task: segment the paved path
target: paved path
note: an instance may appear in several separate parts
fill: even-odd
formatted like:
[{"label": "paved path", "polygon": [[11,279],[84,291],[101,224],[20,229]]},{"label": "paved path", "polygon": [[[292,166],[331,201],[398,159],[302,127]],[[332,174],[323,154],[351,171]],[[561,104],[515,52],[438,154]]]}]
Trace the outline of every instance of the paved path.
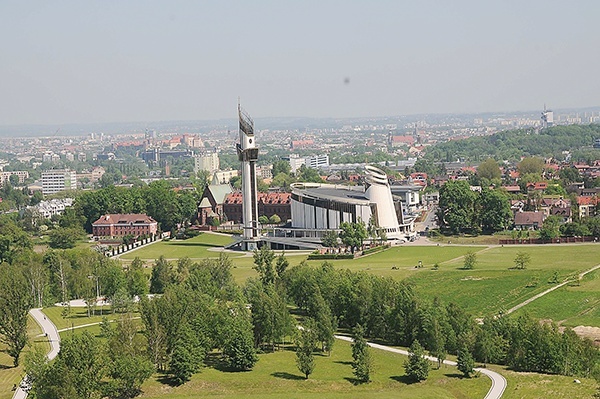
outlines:
[{"label": "paved path", "polygon": [[[515,311],[537,299],[551,292],[572,282],[572,280],[568,280],[563,282],[534,296],[515,306],[509,309],[505,314],[509,314]],[[599,264],[579,274],[578,277],[579,279],[583,278],[586,274],[590,273],[600,268],[600,264]]]},{"label": "paved path", "polygon": [[[50,344],[51,348],[50,352],[47,354],[48,360],[54,359],[58,354],[60,346],[60,337],[57,329],[53,322],[43,314],[40,308],[32,309],[29,312],[42,329],[44,334],[47,334],[48,340]],[[13,395],[13,399],[25,399],[27,396],[27,392],[20,387],[22,386],[26,386],[26,377],[25,377],[18,388]]]},{"label": "paved path", "polygon": [[[503,393],[507,386],[507,382],[505,378],[498,373],[488,369],[482,368],[475,368],[475,370],[485,375],[491,379],[492,385],[490,389],[484,398],[485,399],[498,399],[502,397]],[[400,354],[408,356],[409,355],[408,351],[391,347],[369,342],[368,345],[374,348]],[[352,338],[345,336],[335,335],[335,338],[346,341],[352,342]],[[444,360],[444,364],[452,366],[456,366],[456,362],[448,360]],[[433,362],[437,362],[436,358],[427,355],[426,358]]]}]

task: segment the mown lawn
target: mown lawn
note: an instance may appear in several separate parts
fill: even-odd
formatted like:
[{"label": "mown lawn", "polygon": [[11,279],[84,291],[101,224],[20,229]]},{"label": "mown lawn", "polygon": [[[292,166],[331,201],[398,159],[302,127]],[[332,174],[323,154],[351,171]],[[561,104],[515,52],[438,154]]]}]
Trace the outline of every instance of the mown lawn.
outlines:
[{"label": "mown lawn", "polygon": [[30,351],[33,346],[38,346],[42,347],[44,351],[48,352],[50,348],[46,338],[38,336],[42,333],[41,328],[32,317],[29,317],[28,324],[28,329],[29,345],[22,351],[20,359],[20,364],[17,368],[13,367],[13,359],[5,352],[6,346],[0,343],[0,399],[10,399],[14,395],[12,389],[15,384],[19,384],[25,374],[23,365],[26,354]]},{"label": "mown lawn", "polygon": [[[44,314],[55,324],[58,330],[69,329],[73,327],[101,322],[105,316],[109,320],[113,320],[119,318],[121,314],[113,314],[111,310],[110,306],[103,306],[102,315],[100,313],[100,307],[97,307],[96,315],[88,317],[86,307],[71,307],[71,311],[69,315],[65,317],[62,316],[63,311],[63,307],[51,307],[43,309]],[[136,313],[135,316],[139,316]]]},{"label": "mown lawn", "polygon": [[580,325],[589,326],[600,326],[600,270],[588,274],[581,280],[580,285],[568,285],[560,288],[532,302],[525,307],[517,311],[516,314],[526,312],[534,317],[542,319],[551,319],[565,326],[575,327]]},{"label": "mown lawn", "polygon": [[126,253],[120,256],[123,259],[127,259],[131,260],[137,257],[144,260],[154,260],[162,256],[168,259],[177,259],[187,257],[194,259],[198,259],[210,257],[218,257],[220,253],[209,251],[209,249],[224,246],[232,242],[232,238],[228,236],[207,233],[203,233],[195,237],[185,240],[174,240],[157,242],[139,249]]},{"label": "mown lawn", "polygon": [[[439,270],[423,269],[409,278],[421,295],[431,298],[438,296],[446,302],[455,302],[476,315],[481,316],[493,314],[511,307],[553,286],[549,282],[553,277],[555,272],[558,273],[558,280],[562,281],[592,267],[600,262],[599,247],[594,245],[556,245],[554,246],[516,246],[494,247],[477,253],[477,264],[473,270],[462,270],[463,263],[462,259],[441,263]],[[513,270],[515,257],[518,251],[523,251],[531,255],[531,262],[525,270]],[[528,309],[529,305],[522,309]]]},{"label": "mown lawn", "polygon": [[372,349],[375,370],[372,383],[355,385],[350,363],[352,359],[349,342],[337,341],[330,357],[317,355],[314,373],[306,381],[297,369],[295,362],[295,353],[291,350],[283,350],[272,353],[260,355],[260,360],[251,372],[229,372],[210,367],[205,368],[199,373],[193,376],[191,381],[181,386],[174,387],[161,382],[161,377],[157,376],[143,385],[143,398],[162,398],[171,399],[205,397],[220,398],[237,398],[241,397],[262,398],[434,398],[483,398],[491,385],[490,380],[483,376],[471,379],[462,379],[456,369],[448,366],[438,370],[432,370],[427,381],[413,384],[405,380],[403,365],[407,357],[400,355]]}]

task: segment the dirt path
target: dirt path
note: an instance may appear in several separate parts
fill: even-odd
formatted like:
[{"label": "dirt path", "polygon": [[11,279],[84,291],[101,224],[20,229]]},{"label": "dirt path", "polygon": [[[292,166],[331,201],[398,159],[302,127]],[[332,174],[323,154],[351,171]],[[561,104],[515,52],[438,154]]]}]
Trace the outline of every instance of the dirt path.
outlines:
[{"label": "dirt path", "polygon": [[[513,307],[508,310],[505,314],[509,314],[519,309],[537,299],[551,292],[572,282],[572,280],[568,280],[563,282],[532,297]],[[600,264],[599,264],[579,274],[578,277],[579,279],[583,278],[586,274],[590,273],[600,268]]]}]

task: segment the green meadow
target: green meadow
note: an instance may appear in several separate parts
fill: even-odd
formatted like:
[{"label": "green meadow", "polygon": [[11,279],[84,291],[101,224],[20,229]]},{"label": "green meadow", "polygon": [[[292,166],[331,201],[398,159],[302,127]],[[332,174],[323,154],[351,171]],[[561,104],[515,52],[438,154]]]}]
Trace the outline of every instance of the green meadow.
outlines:
[{"label": "green meadow", "polygon": [[195,237],[185,240],[176,240],[162,241],[131,251],[120,256],[121,259],[132,260],[137,257],[143,260],[154,260],[162,256],[168,259],[176,259],[186,257],[193,259],[200,259],[210,257],[218,257],[219,253],[208,250],[225,246],[233,241],[232,237],[216,234],[203,233]]}]

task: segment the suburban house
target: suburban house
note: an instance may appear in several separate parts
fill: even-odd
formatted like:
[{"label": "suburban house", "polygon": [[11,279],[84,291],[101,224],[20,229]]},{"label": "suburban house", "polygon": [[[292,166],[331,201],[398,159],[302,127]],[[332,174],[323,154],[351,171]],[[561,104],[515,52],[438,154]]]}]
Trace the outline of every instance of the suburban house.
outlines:
[{"label": "suburban house", "polygon": [[536,230],[542,227],[543,222],[545,217],[543,212],[535,212],[526,211],[515,213],[514,222],[515,228],[518,230]]},{"label": "suburban house", "polygon": [[541,201],[541,209],[546,217],[551,216],[556,216],[560,217],[562,223],[568,223],[572,221],[571,203],[569,199],[558,198],[554,198],[544,197]]},{"label": "suburban house", "polygon": [[578,196],[577,200],[579,215],[580,218],[591,217],[595,216],[598,208],[598,203],[600,202],[599,197],[595,196]]},{"label": "suburban house", "polygon": [[152,236],[157,234],[158,228],[158,223],[151,217],[144,214],[107,214],[102,216],[92,224],[93,237],[121,237],[129,235],[136,237],[143,236]]}]

